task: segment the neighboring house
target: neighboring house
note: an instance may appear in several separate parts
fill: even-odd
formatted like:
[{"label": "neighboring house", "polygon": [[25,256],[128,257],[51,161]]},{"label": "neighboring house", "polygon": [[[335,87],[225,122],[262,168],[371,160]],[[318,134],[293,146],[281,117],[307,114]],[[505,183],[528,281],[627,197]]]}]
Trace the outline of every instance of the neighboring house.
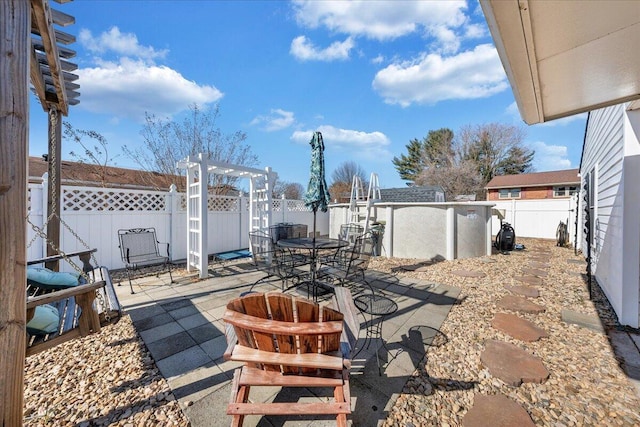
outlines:
[{"label": "neighboring house", "polygon": [[407,203],[418,202],[422,203],[429,202],[445,202],[445,194],[443,188],[439,186],[412,186],[410,187],[396,188],[380,189],[381,201],[385,203]]},{"label": "neighboring house", "polygon": [[567,170],[563,170],[523,174],[495,176],[485,187],[488,201],[511,199],[524,199],[528,200],[535,199],[567,198],[577,193],[580,185],[580,179],[578,176],[578,169],[571,169]]},{"label": "neighboring house", "polygon": [[[180,189],[184,189],[187,179],[183,176],[165,174],[111,166],[101,166],[93,164],[62,160],[61,165],[61,184],[66,185],[107,187],[116,188],[143,189],[168,190],[172,183]],[[48,164],[44,157],[33,157],[29,156],[29,182],[38,183],[42,181],[42,177],[48,170]]]},{"label": "neighboring house", "polygon": [[583,256],[591,255],[592,273],[614,309],[621,324],[637,328],[640,324],[640,194],[638,190],[640,178],[640,100],[590,112],[587,122],[580,168],[582,184],[581,210],[585,219],[584,228],[590,230],[590,239],[582,244]]},{"label": "neighboring house", "polygon": [[576,218],[577,194],[580,188],[580,180],[577,169],[564,170],[513,175],[496,176],[486,185],[487,201],[495,202],[494,213],[492,220],[492,233],[497,233],[503,220],[509,223],[514,227],[517,237],[556,239],[557,232],[561,222],[567,225],[570,243],[574,243],[576,239]]},{"label": "neighboring house", "polygon": [[[61,165],[61,185],[96,187],[121,188],[126,189],[167,191],[174,183],[178,191],[184,192],[186,185],[186,176],[174,175],[110,166],[101,166],[94,164],[62,160]],[[40,158],[29,156],[29,183],[41,183],[43,175],[48,172],[48,164],[44,157]],[[220,195],[238,196],[239,191],[232,186],[224,185],[218,190],[210,192]]]}]

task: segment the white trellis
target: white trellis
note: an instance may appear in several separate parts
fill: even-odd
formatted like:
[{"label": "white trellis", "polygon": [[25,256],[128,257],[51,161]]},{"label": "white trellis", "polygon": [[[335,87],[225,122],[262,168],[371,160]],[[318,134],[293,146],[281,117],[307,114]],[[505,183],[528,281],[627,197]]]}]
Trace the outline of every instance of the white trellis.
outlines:
[{"label": "white trellis", "polygon": [[272,192],[277,174],[268,167],[263,170],[208,160],[205,154],[201,153],[196,156],[190,156],[178,163],[176,167],[187,171],[187,270],[198,269],[200,278],[206,278],[208,274],[207,216],[208,208],[208,174],[216,174],[250,179],[249,205],[250,231],[263,228],[268,229],[272,221]]}]

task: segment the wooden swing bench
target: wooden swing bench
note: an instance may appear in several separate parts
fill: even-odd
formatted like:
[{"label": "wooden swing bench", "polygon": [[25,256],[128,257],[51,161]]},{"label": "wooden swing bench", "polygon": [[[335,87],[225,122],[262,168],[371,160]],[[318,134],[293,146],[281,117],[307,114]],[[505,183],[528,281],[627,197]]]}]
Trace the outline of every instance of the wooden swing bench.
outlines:
[{"label": "wooden swing bench", "polygon": [[[245,415],[335,415],[338,427],[347,426],[347,415],[351,413],[349,381],[350,355],[357,339],[357,315],[349,290],[341,288],[333,300],[334,307],[350,310],[344,314],[328,307],[323,307],[308,300],[281,293],[252,293],[229,302],[224,317],[228,346],[224,355],[226,360],[241,361],[245,364],[234,372],[231,395],[226,414],[233,416],[231,426],[242,426]],[[333,388],[333,401],[324,402],[258,403],[249,401],[250,388],[258,386],[271,386],[317,388]],[[347,326],[351,333],[345,333],[343,325]]]},{"label": "wooden swing bench", "polygon": [[[27,276],[27,335],[26,356],[33,355],[67,341],[93,333],[99,332],[104,325],[116,322],[121,316],[122,310],[114,290],[109,272],[106,267],[93,267],[90,262],[91,255],[96,249],[51,256],[27,262],[28,266],[36,265],[77,256],[83,263],[82,269],[89,280],[86,284],[82,276],[77,278],[78,283],[68,286],[59,286],[59,284],[45,284],[29,279],[29,269]],[[42,270],[40,272],[55,278],[65,275],[68,280],[75,276],[70,273],[54,273]]]}]

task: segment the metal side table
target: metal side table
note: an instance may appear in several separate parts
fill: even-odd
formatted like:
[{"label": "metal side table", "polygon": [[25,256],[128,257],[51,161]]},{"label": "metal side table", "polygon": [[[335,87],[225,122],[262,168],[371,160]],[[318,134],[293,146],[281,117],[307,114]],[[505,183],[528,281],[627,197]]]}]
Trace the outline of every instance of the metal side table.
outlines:
[{"label": "metal side table", "polygon": [[[367,349],[372,339],[380,339],[382,348],[383,347],[389,355],[390,352],[382,338],[382,327],[385,316],[395,313],[398,309],[397,304],[391,299],[381,295],[369,294],[363,294],[354,298],[354,305],[362,312],[370,315],[370,321],[366,330],[365,344]],[[379,374],[381,375],[380,363],[378,354],[380,347],[376,348],[376,358]],[[379,322],[374,322],[374,317],[379,317]],[[363,348],[365,347],[363,343]]]}]

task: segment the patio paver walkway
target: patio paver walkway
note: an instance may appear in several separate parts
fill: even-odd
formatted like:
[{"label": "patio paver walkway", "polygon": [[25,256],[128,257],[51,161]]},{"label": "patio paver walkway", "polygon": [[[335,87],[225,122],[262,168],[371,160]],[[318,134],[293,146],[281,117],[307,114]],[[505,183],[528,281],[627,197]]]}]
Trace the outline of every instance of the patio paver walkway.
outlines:
[{"label": "patio paver walkway", "polygon": [[[151,353],[159,370],[166,379],[193,427],[206,426],[225,426],[231,423],[226,411],[233,371],[239,364],[222,360],[222,356],[226,347],[222,317],[227,302],[249,289],[250,285],[265,274],[254,271],[250,264],[238,263],[216,271],[214,276],[200,282],[187,277],[179,278],[173,283],[153,277],[135,280],[134,288],[136,294],[131,295],[127,287],[117,287],[119,298]],[[424,357],[429,346],[443,342],[439,329],[460,292],[458,288],[405,278],[401,279],[381,273],[369,272],[367,276],[374,289],[397,302],[399,311],[383,320],[383,338],[391,353],[379,352],[384,371],[379,377],[374,354],[380,343],[374,341],[369,348],[363,349],[352,363],[351,376],[351,393],[355,409],[350,418],[355,426],[374,426],[386,417],[386,410],[392,406],[408,379]],[[322,425],[333,425],[335,421],[288,418],[250,416],[245,419],[245,426]],[[265,401],[295,399],[320,399],[305,388],[285,392],[276,386],[251,397]],[[279,282],[264,283],[253,290],[262,291],[279,290]],[[364,341],[365,319],[361,318],[360,342]]]}]

